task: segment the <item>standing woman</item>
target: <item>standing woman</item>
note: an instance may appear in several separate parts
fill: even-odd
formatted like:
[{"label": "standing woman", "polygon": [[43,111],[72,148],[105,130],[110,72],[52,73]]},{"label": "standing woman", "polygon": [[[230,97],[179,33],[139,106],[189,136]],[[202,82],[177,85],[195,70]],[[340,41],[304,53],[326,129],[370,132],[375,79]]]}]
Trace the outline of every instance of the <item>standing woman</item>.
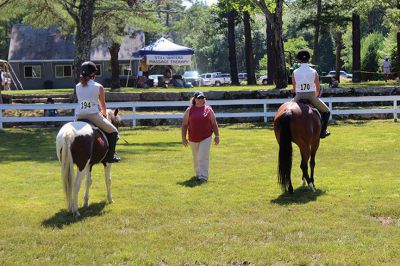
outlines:
[{"label": "standing woman", "polygon": [[109,163],[119,162],[120,160],[115,153],[115,149],[118,136],[118,130],[110,121],[106,119],[107,115],[106,111],[105,94],[104,87],[100,84],[94,81],[97,69],[95,63],[88,61],[83,63],[81,67],[80,82],[76,86],[76,92],[78,100],[78,105],[75,110],[76,118],[79,119],[87,119],[105,132],[109,146],[108,154],[104,160]]},{"label": "standing woman", "polygon": [[[209,172],[209,166],[210,150],[212,139],[212,133],[215,136],[214,141],[215,145],[219,145],[219,130],[215,115],[211,107],[206,104],[206,100],[204,94],[201,92],[195,92],[194,96],[191,100],[191,104],[184,113],[182,125],[182,144],[185,146],[190,145],[192,149],[194,168],[198,182],[205,182],[208,180]],[[189,142],[187,139],[187,132],[189,132]]]}]

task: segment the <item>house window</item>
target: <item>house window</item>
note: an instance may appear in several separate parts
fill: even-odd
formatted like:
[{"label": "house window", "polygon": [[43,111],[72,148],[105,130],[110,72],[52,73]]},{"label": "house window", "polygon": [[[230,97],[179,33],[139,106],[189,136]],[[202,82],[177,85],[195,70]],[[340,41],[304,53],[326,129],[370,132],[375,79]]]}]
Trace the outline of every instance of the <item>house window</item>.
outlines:
[{"label": "house window", "polygon": [[120,75],[123,76],[129,76],[131,71],[131,66],[128,64],[120,64],[119,67],[120,71]]},{"label": "house window", "polygon": [[39,65],[32,65],[30,66],[24,66],[24,77],[27,78],[41,78],[41,66]]},{"label": "house window", "polygon": [[56,78],[59,78],[72,77],[72,66],[70,65],[56,65],[55,68],[55,74]]},{"label": "house window", "polygon": [[96,72],[96,76],[102,76],[102,65],[100,64],[96,64],[97,71]]}]

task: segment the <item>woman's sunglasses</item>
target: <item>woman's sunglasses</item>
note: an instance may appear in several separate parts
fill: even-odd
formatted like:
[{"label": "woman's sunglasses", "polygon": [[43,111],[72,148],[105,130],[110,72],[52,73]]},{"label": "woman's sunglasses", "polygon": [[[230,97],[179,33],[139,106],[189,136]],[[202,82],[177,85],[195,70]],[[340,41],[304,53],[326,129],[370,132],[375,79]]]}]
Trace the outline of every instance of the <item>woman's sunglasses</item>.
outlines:
[{"label": "woman's sunglasses", "polygon": [[205,99],[205,97],[203,96],[199,96],[201,97],[197,97],[196,99]]}]

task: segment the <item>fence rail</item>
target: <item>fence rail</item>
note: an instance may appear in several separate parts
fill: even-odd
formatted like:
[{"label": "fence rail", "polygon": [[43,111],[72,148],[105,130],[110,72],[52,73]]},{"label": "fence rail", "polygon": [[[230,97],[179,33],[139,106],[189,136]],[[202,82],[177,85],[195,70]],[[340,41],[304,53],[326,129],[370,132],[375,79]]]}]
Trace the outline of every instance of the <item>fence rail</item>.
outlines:
[{"label": "fence rail", "polygon": [[[393,114],[394,121],[397,121],[399,111],[397,102],[400,100],[400,96],[364,96],[360,97],[339,97],[321,98],[321,100],[328,104],[332,115],[365,114]],[[44,122],[66,122],[74,120],[74,116],[64,116],[48,117],[44,116],[40,117],[4,116],[3,112],[7,110],[44,110],[48,109],[67,110],[75,109],[76,103],[65,103],[63,104],[0,104],[0,129],[3,129],[3,123]],[[179,113],[147,114],[137,114],[137,108],[172,107],[183,107],[188,106],[188,101],[154,101],[152,102],[115,102],[107,103],[107,108],[127,108],[132,110],[132,114],[124,115],[121,116],[122,120],[131,120],[134,128],[136,125],[136,121],[142,119],[181,119],[183,114]],[[226,106],[249,105],[263,105],[263,112],[245,112],[229,113],[219,112],[215,114],[217,118],[261,117],[264,117],[265,123],[269,117],[274,117],[276,111],[268,111],[270,105],[281,104],[291,99],[241,99],[239,100],[209,100],[208,103],[212,106]],[[341,103],[359,103],[362,102],[388,102],[384,109],[371,108],[355,109],[335,109],[334,104]]]}]

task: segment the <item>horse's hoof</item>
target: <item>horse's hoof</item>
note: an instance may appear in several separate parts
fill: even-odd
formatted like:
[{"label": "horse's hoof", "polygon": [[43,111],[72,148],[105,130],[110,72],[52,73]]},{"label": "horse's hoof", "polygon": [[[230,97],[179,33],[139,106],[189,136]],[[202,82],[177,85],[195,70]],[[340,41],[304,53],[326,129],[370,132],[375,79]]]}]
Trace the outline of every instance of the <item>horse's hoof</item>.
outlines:
[{"label": "horse's hoof", "polygon": [[308,184],[308,185],[310,189],[314,192],[316,192],[316,191],[313,184],[311,183]]},{"label": "horse's hoof", "polygon": [[79,219],[81,216],[78,210],[77,212],[76,212],[73,214],[74,218]]},{"label": "horse's hoof", "polygon": [[88,208],[89,207],[88,203],[86,203],[82,206],[85,208]]},{"label": "horse's hoof", "polygon": [[113,199],[108,199],[108,203],[110,204],[114,202]]}]

